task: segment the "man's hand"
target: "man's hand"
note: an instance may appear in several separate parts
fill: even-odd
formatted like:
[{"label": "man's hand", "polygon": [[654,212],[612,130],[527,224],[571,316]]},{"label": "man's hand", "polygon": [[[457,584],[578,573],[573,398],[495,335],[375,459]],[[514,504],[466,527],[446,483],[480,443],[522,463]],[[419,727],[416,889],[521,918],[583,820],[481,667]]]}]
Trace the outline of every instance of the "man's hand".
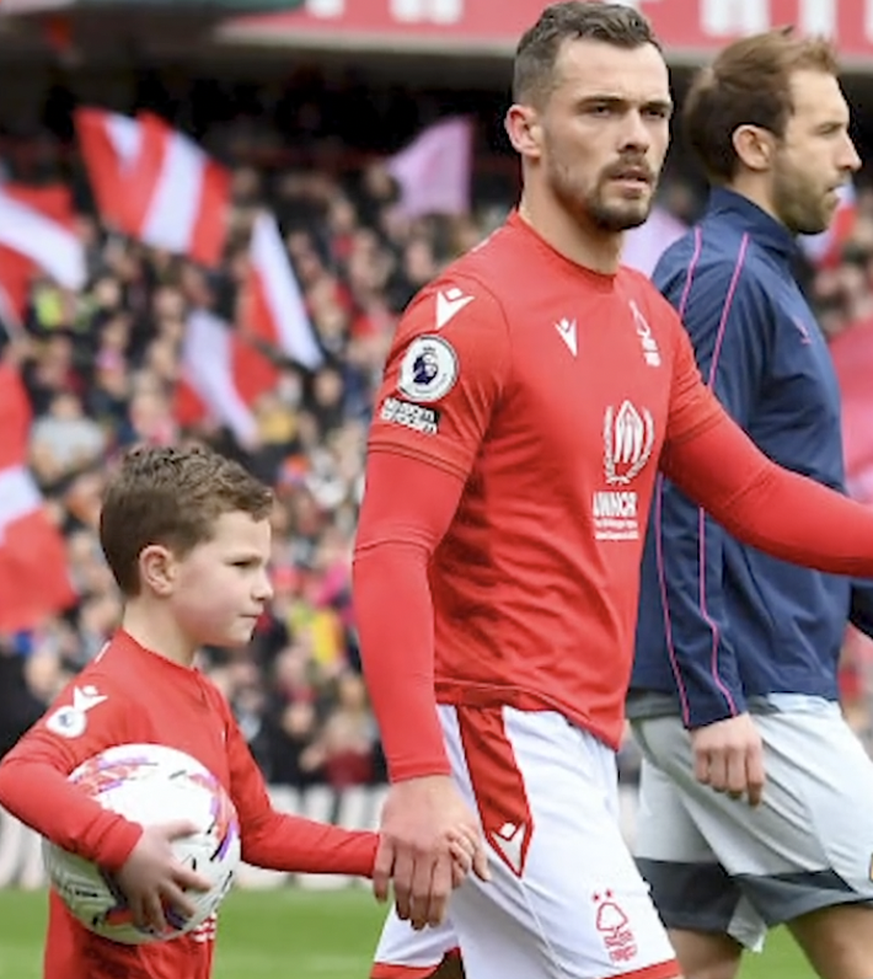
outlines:
[{"label": "man's hand", "polygon": [[444,920],[450,891],[463,880],[464,854],[468,855],[473,870],[482,881],[490,879],[485,848],[476,818],[468,808],[448,776],[426,776],[394,784],[390,789],[382,812],[380,841],[374,868],[373,885],[376,898],[385,902],[392,879],[398,916],[419,930],[427,925],[438,925]]},{"label": "man's hand", "polygon": [[125,863],[116,875],[116,881],[127,898],[136,925],[141,928],[153,928],[159,935],[168,930],[163,908],[170,905],[187,918],[195,913],[195,907],[185,895],[185,890],[209,891],[209,881],[184,866],[176,859],[171,846],[171,841],[197,832],[197,827],[184,822],[175,822],[163,825],[147,827]]},{"label": "man's hand", "polygon": [[697,780],[719,792],[726,792],[733,798],[740,798],[746,793],[750,806],[757,806],[761,800],[765,779],[762,741],[753,721],[747,712],[733,717],[690,731]]}]

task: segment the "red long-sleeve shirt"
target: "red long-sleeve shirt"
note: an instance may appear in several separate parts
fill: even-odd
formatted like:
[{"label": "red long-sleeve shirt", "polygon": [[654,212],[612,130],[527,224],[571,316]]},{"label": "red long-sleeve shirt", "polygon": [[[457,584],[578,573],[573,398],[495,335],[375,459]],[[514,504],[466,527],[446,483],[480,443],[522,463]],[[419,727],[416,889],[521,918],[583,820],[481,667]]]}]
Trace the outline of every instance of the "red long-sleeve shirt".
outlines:
[{"label": "red long-sleeve shirt", "polygon": [[[350,831],[273,811],[262,776],[222,694],[199,671],[182,667],[141,647],[128,635],[120,631],[99,658],[87,666],[0,764],[0,804],[19,819],[59,845],[113,870],[121,868],[142,833],[141,827],[109,811],[67,781],[67,776],[82,762],[112,744],[157,743],[183,750],[197,759],[220,780],[233,799],[239,818],[243,860],[254,865],[282,871],[371,875],[378,837],[372,833]],[[213,957],[215,922],[210,920],[194,934],[168,942],[137,946],[120,945],[91,934],[70,915],[56,894],[51,896],[44,979],[209,979]]]},{"label": "red long-sleeve shirt", "polygon": [[613,746],[620,741],[635,632],[641,550],[658,467],[738,537],[779,557],[838,573],[873,576],[873,513],[768,461],[726,415],[702,382],[688,339],[674,311],[645,278],[627,269],[601,276],[567,261],[515,215],[485,243],[458,261],[417,297],[398,328],[376,409],[355,558],[355,604],[365,671],[393,780],[449,771],[435,702],[476,706],[508,704],[522,710],[556,710]]}]

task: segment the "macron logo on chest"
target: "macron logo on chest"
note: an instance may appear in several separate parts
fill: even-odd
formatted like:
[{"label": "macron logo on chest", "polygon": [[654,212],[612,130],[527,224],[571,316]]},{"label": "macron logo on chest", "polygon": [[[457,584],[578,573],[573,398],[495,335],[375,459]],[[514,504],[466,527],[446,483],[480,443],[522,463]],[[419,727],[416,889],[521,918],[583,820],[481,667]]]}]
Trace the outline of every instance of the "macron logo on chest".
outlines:
[{"label": "macron logo on chest", "polygon": [[452,287],[444,291],[438,291],[436,305],[436,327],[439,331],[446,325],[464,308],[476,298],[465,294],[458,287]]},{"label": "macron logo on chest", "polygon": [[575,320],[570,320],[563,318],[554,324],[559,335],[575,358],[578,352],[577,339],[577,325]]}]

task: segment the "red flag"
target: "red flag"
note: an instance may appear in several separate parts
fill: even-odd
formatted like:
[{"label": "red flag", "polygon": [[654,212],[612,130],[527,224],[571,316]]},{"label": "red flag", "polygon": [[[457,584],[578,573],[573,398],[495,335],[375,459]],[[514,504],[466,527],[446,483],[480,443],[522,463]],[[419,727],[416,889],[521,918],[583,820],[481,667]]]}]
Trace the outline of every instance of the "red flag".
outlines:
[{"label": "red flag", "polygon": [[28,439],[31,415],[27,394],[17,369],[7,363],[0,363],[0,429],[4,433],[0,443],[0,632],[13,632],[35,628],[46,618],[70,606],[76,597],[67,572],[65,544],[61,534],[46,512],[41,494],[26,464]]}]

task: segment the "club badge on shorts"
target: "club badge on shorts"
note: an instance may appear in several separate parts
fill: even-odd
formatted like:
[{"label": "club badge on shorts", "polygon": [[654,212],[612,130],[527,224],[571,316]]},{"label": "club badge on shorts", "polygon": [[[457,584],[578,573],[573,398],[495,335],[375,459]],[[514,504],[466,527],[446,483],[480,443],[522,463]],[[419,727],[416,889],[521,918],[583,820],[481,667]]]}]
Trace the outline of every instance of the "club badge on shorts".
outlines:
[{"label": "club badge on shorts", "polygon": [[458,359],[452,345],[439,336],[425,335],[417,338],[411,343],[402,361],[398,386],[401,392],[415,402],[434,402],[440,400],[453,388],[458,376]]}]

